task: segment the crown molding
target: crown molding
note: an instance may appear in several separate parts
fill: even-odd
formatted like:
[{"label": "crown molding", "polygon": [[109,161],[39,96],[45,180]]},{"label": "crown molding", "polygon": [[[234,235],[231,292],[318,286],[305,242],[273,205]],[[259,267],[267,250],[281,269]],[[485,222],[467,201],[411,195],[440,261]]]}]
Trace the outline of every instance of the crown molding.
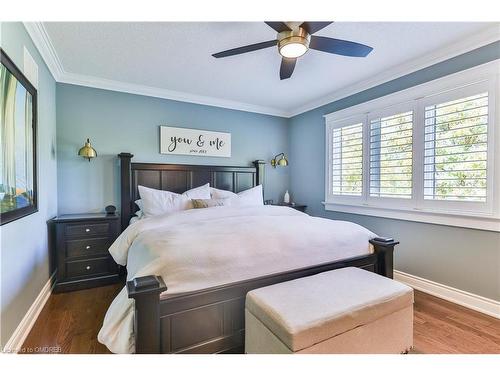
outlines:
[{"label": "crown molding", "polygon": [[52,75],[55,80],[58,82],[65,72],[61,62],[55,50],[42,22],[23,22],[25,28],[39,52]]},{"label": "crown molding", "polygon": [[500,25],[491,26],[475,34],[454,43],[445,48],[441,48],[431,53],[407,63],[392,68],[367,80],[362,81],[335,91],[329,95],[308,103],[294,110],[285,110],[224,99],[141,85],[66,72],[59,58],[47,32],[42,22],[24,22],[25,28],[36,46],[54,78],[58,82],[115,91],[205,105],[288,118],[292,117],[384,83],[430,66],[496,41],[500,40]]},{"label": "crown molding", "polygon": [[65,71],[47,32],[42,22],[24,22],[25,28],[36,46],[54,78],[57,82],[108,90],[160,98],[178,101],[225,108],[229,109],[282,117],[288,117],[288,112],[286,111],[274,108],[207,96],[197,95],[189,93],[142,85],[118,81],[72,73]]},{"label": "crown molding", "polygon": [[117,81],[71,73],[64,73],[57,82],[102,89],[153,97],[198,104],[248,112],[263,114],[281,117],[288,117],[288,112],[274,108],[256,105],[218,98],[159,88],[148,86]]},{"label": "crown molding", "polygon": [[473,34],[466,38],[457,41],[444,48],[440,48],[419,58],[413,60],[388,69],[385,71],[367,80],[363,80],[335,91],[328,95],[304,105],[288,113],[288,117],[290,118],[355,94],[420,70],[481,47],[500,40],[500,23],[486,28],[477,33]]}]

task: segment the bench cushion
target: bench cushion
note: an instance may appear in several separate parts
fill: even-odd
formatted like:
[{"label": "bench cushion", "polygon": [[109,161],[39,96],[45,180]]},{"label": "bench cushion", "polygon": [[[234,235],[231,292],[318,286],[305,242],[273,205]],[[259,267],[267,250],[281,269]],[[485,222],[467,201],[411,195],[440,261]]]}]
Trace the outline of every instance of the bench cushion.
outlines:
[{"label": "bench cushion", "polygon": [[369,323],[413,304],[413,290],[409,287],[393,280],[361,269],[349,267],[269,286],[251,291],[247,295],[245,307],[288,347],[294,352],[311,346],[355,328]]}]

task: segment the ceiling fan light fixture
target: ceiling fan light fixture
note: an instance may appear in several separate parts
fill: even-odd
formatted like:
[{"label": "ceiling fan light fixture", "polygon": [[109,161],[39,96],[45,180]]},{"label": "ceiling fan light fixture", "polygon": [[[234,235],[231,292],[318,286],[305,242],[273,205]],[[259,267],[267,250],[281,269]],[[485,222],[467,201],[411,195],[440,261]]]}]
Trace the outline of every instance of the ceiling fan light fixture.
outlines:
[{"label": "ceiling fan light fixture", "polygon": [[307,52],[307,47],[304,45],[300,43],[289,43],[281,47],[279,51],[282,56],[286,58],[295,58],[299,57],[303,55]]},{"label": "ceiling fan light fixture", "polygon": [[302,28],[299,28],[295,30],[285,31],[278,34],[278,48],[279,52],[283,57],[288,58],[295,58],[299,57],[303,55],[308,51],[310,39],[310,35]]}]

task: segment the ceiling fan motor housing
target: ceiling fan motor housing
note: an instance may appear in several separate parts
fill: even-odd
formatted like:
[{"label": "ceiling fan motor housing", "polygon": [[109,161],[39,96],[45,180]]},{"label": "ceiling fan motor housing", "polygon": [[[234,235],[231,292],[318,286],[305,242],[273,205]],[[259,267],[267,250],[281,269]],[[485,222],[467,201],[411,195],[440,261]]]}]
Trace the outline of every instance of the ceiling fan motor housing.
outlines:
[{"label": "ceiling fan motor housing", "polygon": [[290,58],[294,58],[302,56],[308,50],[311,36],[304,28],[300,27],[293,30],[288,30],[278,33],[278,45],[279,53],[284,57]]}]

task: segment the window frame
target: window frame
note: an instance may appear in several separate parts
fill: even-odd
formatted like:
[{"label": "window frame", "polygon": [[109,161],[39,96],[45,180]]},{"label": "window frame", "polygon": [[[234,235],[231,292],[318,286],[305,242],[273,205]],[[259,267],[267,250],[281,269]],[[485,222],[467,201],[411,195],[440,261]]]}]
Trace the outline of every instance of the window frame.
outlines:
[{"label": "window frame", "polygon": [[345,204],[356,204],[361,197],[364,197],[365,193],[365,175],[362,176],[362,194],[359,196],[351,195],[333,194],[332,183],[333,176],[332,174],[331,161],[333,161],[333,130],[361,123],[362,125],[362,139],[363,143],[362,164],[362,168],[365,168],[365,140],[366,132],[365,125],[366,118],[362,114],[337,121],[331,126],[327,127],[327,159],[331,162],[327,163],[326,173],[328,184],[328,189],[326,192],[328,198],[332,200],[334,196],[336,201],[339,201]]},{"label": "window frame", "polygon": [[[500,174],[500,131],[494,128],[500,125],[498,117],[499,99],[498,89],[500,70],[500,59],[486,64],[456,73],[366,102],[325,115],[326,150],[325,155],[325,209],[328,210],[431,223],[496,231],[500,232],[500,181],[495,180]],[[487,196],[486,202],[424,200],[424,119],[426,106],[476,94],[488,91]],[[413,110],[412,185],[412,199],[396,198],[370,197],[369,175],[370,157],[370,119],[403,112]],[[331,130],[335,128],[359,122],[363,123],[363,190],[361,196],[349,197],[331,194]]]},{"label": "window frame", "polygon": [[[412,144],[412,198],[408,199],[402,198],[374,197],[370,196],[370,150],[369,150],[366,158],[367,164],[364,165],[367,177],[367,186],[368,190],[366,196],[366,203],[371,206],[376,207],[388,207],[398,209],[411,208],[413,199],[415,196],[415,179],[413,167],[415,163],[415,156],[414,147]],[[412,129],[412,141],[414,145],[415,137],[414,133],[416,108],[413,102],[409,101],[410,102],[401,103],[367,113],[367,131],[371,132],[371,120],[411,111],[413,120]],[[367,143],[370,144],[370,137],[368,134]]]},{"label": "window frame", "polygon": [[[482,81],[459,89],[428,96],[419,100],[419,111],[421,112],[423,121],[425,114],[425,107],[432,105],[467,97],[484,92],[488,92],[488,116],[487,149],[487,166],[486,170],[487,176],[487,185],[486,189],[487,195],[486,202],[429,200],[425,200],[423,194],[419,205],[423,210],[439,212],[446,211],[466,212],[489,215],[493,214],[494,183],[493,179],[494,171],[493,167],[494,163],[494,138],[495,134],[494,123],[494,105],[492,105],[492,88],[489,81]],[[422,146],[420,158],[422,159],[422,167],[424,158],[424,145],[420,145]],[[425,145],[423,133],[421,140]],[[426,130],[424,126],[422,133]],[[423,171],[422,173],[422,184],[423,182]]]}]

